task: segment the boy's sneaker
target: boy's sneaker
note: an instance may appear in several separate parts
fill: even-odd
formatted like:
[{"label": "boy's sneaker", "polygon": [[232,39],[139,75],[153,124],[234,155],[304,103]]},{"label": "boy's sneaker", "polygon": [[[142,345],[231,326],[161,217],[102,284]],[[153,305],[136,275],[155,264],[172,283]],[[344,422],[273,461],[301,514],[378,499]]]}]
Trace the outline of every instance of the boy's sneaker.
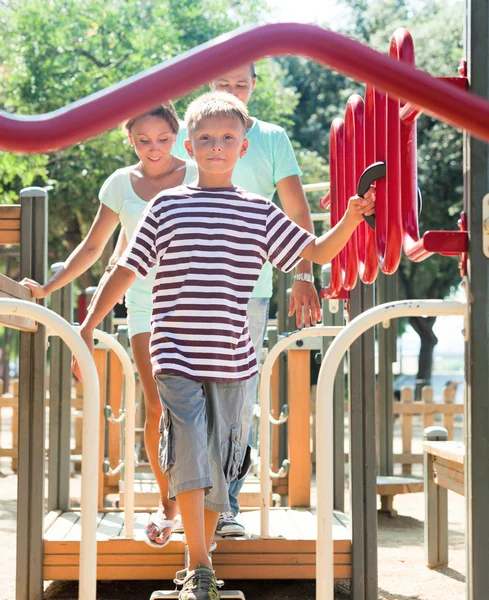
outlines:
[{"label": "boy's sneaker", "polygon": [[221,597],[217,588],[217,582],[214,571],[210,568],[198,566],[194,571],[189,571],[183,582],[183,587],[179,594],[179,600],[219,600]]},{"label": "boy's sneaker", "polygon": [[222,537],[232,536],[233,537],[237,537],[244,536],[246,532],[244,526],[237,522],[232,512],[223,512],[225,513],[220,513],[216,530],[216,534]]}]

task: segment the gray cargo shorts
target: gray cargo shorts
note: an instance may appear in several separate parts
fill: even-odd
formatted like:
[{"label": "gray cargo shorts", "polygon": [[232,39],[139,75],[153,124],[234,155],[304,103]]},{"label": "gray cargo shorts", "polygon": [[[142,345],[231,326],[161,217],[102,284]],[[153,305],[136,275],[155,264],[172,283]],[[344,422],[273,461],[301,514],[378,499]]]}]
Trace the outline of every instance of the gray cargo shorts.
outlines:
[{"label": "gray cargo shorts", "polygon": [[230,482],[240,477],[247,444],[248,430],[243,436],[242,423],[243,411],[247,399],[248,381],[214,382],[200,382],[181,376],[162,373],[155,376],[163,411],[160,426],[161,437],[159,458],[162,471],[169,476],[169,496],[172,500],[180,493],[195,489],[205,489],[205,508],[217,512],[226,512],[230,510],[228,494],[228,486]]}]

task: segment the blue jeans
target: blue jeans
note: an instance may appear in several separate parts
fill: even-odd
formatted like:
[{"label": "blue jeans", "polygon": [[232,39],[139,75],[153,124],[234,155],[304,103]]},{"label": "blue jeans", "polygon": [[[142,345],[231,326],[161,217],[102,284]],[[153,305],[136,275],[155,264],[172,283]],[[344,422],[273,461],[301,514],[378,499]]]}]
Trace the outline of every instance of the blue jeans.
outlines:
[{"label": "blue jeans", "polygon": [[[269,307],[270,302],[269,298],[251,298],[248,304],[247,309],[250,335],[254,346],[257,357],[259,363],[267,326]],[[247,381],[246,403],[243,409],[242,431],[247,445],[252,446],[253,442],[253,415],[258,386],[258,374]],[[231,512],[236,516],[239,512],[239,507],[238,496],[246,478],[232,481],[229,486],[229,503],[231,508]]]}]

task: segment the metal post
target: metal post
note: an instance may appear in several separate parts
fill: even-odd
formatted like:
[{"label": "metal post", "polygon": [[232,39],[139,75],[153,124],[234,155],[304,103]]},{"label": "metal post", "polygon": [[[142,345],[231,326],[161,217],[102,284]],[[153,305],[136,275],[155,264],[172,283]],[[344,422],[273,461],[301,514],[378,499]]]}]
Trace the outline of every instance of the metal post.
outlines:
[{"label": "metal post", "polygon": [[[430,455],[425,450],[424,455],[425,511],[424,543],[425,549],[425,560],[428,567],[444,566],[448,565],[448,491],[434,482],[433,463]],[[444,427],[431,426],[424,429],[424,441],[448,441],[448,432]]]},{"label": "metal post", "polygon": [[[334,388],[334,500],[334,508],[344,513],[345,507],[344,489],[345,485],[345,454],[344,450],[345,430],[345,409],[344,405],[345,399],[345,388],[344,369],[341,364],[335,377]],[[325,326],[344,326],[344,302],[341,300],[326,301],[322,302],[322,321]],[[325,265],[322,269],[322,283],[323,287],[328,287],[330,282],[330,265]],[[325,337],[322,341],[323,345],[322,357],[324,357],[331,342],[331,339]]]},{"label": "metal post", "polygon": [[[375,445],[376,433],[375,411],[374,334],[371,329],[351,346],[349,356],[349,368],[350,454],[350,488],[352,525],[352,576],[351,591],[353,600],[378,600],[377,547],[376,464],[376,449]],[[352,319],[373,307],[373,287],[358,283],[355,289],[350,292],[350,315]]]},{"label": "metal post", "polygon": [[[71,368],[71,352],[57,335],[50,338],[50,387],[49,451],[48,464],[49,481],[48,486],[48,510],[60,509],[64,511],[69,510],[70,447],[71,425],[71,389],[72,385]],[[73,287],[71,283],[51,294],[51,309],[71,323],[73,319]],[[52,274],[56,273],[63,265],[63,263],[56,263],[51,266]]]},{"label": "metal post", "polygon": [[[43,596],[43,549],[44,491],[44,429],[46,352],[45,345],[45,328],[40,326],[36,333],[20,332],[19,369],[18,490],[17,527],[17,563],[16,596],[17,600],[40,600]],[[43,284],[46,280],[47,260],[47,192],[41,188],[31,187],[20,191],[21,213],[20,278],[29,277]]]},{"label": "metal post", "polygon": [[[278,331],[279,335],[289,331],[288,318],[288,302],[287,291],[290,286],[290,274],[281,272],[278,275],[278,313],[277,317],[278,323]],[[283,406],[288,403],[288,353],[284,351],[278,359],[279,369],[279,415],[282,410]],[[288,427],[286,426],[281,429],[279,440],[279,464],[288,457]]]},{"label": "metal post", "polygon": [[[483,211],[489,204],[489,145],[466,135],[465,146],[465,206],[470,237],[470,249],[468,264],[468,281],[469,287],[466,291],[469,305],[468,330],[469,337],[466,350],[466,437],[465,492],[467,507],[467,600],[477,600],[485,597],[489,588],[489,570],[486,565],[489,551],[489,522],[486,515],[489,496],[489,478],[486,473],[489,462],[489,447],[487,435],[489,424],[489,404],[486,400],[489,387],[488,351],[489,327],[489,242]],[[489,99],[489,5],[486,0],[466,0],[466,50],[470,91],[477,96]]]},{"label": "metal post", "polygon": [[[378,337],[379,359],[377,395],[378,393],[378,417],[379,429],[378,433],[379,441],[378,469],[379,475],[388,476],[393,475],[394,464],[393,451],[393,379],[392,364],[396,359],[396,345],[397,331],[396,322],[388,321],[385,325],[381,324],[378,328]],[[380,273],[377,280],[377,304],[381,304],[398,299],[396,274],[389,276]]]}]

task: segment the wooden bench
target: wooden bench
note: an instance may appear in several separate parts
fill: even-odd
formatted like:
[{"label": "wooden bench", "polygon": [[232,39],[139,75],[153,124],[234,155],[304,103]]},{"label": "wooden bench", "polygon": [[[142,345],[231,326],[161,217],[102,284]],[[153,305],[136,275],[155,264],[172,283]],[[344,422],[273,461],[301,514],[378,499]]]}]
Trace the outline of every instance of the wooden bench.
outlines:
[{"label": "wooden bench", "polygon": [[447,430],[441,427],[430,427],[425,430],[425,442],[423,446],[425,466],[424,474],[425,480],[425,518],[424,535],[426,564],[430,568],[448,565],[448,489],[464,496],[464,479],[465,447],[463,443],[451,441],[447,441]]}]

